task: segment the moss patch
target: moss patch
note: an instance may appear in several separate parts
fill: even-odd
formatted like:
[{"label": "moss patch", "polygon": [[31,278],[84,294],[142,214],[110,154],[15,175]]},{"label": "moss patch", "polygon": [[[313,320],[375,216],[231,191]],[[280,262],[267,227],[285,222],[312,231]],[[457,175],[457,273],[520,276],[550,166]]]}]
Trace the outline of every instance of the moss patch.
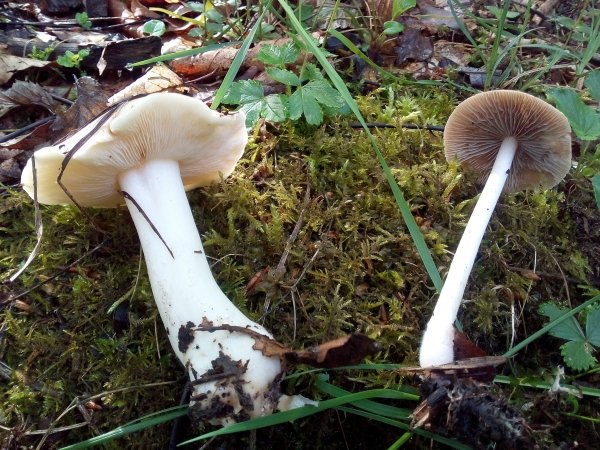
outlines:
[{"label": "moss patch", "polygon": [[[366,136],[342,121],[316,128],[287,124],[277,130],[257,131],[233,176],[223,183],[190,193],[190,201],[218,282],[234,303],[268,328],[284,344],[300,349],[356,330],[377,339],[384,349],[373,362],[416,363],[420,334],[432,310],[436,293],[424,270]],[[0,381],[0,425],[31,430],[46,428],[74,399],[115,390],[98,401],[103,410],[91,413],[90,425],[52,436],[56,445],[70,444],[116,427],[139,416],[178,404],[186,375],[172,354],[155,307],[140,254],[136,233],[126,210],[91,211],[104,233],[97,230],[73,207],[43,207],[44,241],[39,256],[16,282],[2,285],[2,300],[58,275],[20,298],[20,302],[4,301],[0,313],[0,359],[8,368]],[[503,354],[512,339],[511,324],[514,317],[518,341],[542,326],[544,319],[536,313],[539,303],[551,299],[578,303],[583,293],[597,287],[583,243],[598,243],[598,237],[574,240],[582,231],[581,210],[599,220],[590,195],[582,183],[569,181],[545,193],[519,193],[503,197],[485,236],[459,316],[468,335],[491,354]],[[443,276],[479,192],[476,181],[443,158],[441,133],[397,128],[375,130],[381,149],[409,203]],[[391,123],[443,124],[455,102],[452,93],[437,89],[391,87],[358,100],[367,120]],[[0,260],[4,280],[19,267],[36,241],[31,200],[17,188],[6,188],[2,194]],[[258,431],[259,448],[273,448],[277,432],[295,436],[296,448],[318,448],[315,439],[332,448],[345,447],[338,433],[341,426],[360,443],[373,434],[362,435],[353,428],[372,426],[356,418],[342,419],[333,412],[273,430]],[[516,371],[521,374],[550,370],[561,361],[556,341],[545,337],[530,347],[528,354],[515,358]],[[115,448],[166,448],[169,426],[154,428],[114,444]],[[398,381],[394,373],[352,374],[352,383],[345,373],[335,375],[338,383],[360,387],[390,385]],[[372,425],[382,445],[391,445],[397,437],[396,431]],[[61,427],[85,421],[85,416],[75,409],[56,422]],[[292,388],[313,397],[309,376]],[[103,241],[103,246],[76,264],[72,263]],[[301,223],[295,240],[290,238],[301,216]],[[233,449],[244,436],[229,439]],[[30,437],[21,442],[37,442],[40,437]]]}]

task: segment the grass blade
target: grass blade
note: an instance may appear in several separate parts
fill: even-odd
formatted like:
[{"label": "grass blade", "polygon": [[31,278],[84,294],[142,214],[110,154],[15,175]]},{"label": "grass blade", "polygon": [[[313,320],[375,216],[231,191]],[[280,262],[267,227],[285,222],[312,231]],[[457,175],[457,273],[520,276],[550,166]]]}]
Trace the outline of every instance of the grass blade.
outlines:
[{"label": "grass blade", "polygon": [[268,9],[269,3],[267,4],[243,41],[222,82],[215,94],[211,107],[213,109],[217,109],[221,103],[225,95],[230,88],[248,52],[250,46],[253,41],[258,29],[259,29],[265,14]]},{"label": "grass blade", "polygon": [[186,415],[188,410],[188,405],[184,405],[171,408],[147,415],[112,430],[99,436],[94,437],[85,441],[81,442],[61,448],[60,450],[77,450],[92,447],[127,435],[162,423],[168,422],[182,416]]},{"label": "grass blade", "polygon": [[555,326],[565,320],[571,317],[592,304],[600,300],[600,295],[597,295],[578,306],[570,310],[560,317],[552,321],[530,336],[525,339],[521,342],[504,353],[503,357],[509,358],[513,356],[529,344],[546,333]]},{"label": "grass blade", "polygon": [[441,291],[443,282],[422,234],[411,212],[408,204],[379,148],[375,139],[368,127],[357,105],[344,82],[335,69],[330,63],[297,18],[287,0],[280,0],[279,4],[286,14],[292,28],[303,41],[308,51],[315,56],[333,84],[361,124],[375,151],[378,160],[383,170],[385,177],[389,184],[401,214],[419,254],[425,268],[437,291]]},{"label": "grass blade", "polygon": [[384,398],[400,400],[406,399],[407,394],[389,389],[373,389],[347,395],[319,402],[318,406],[306,406],[238,423],[199,436],[179,444],[179,446],[218,436],[264,428],[292,421],[315,414],[331,408],[336,408],[345,404],[372,398]]}]

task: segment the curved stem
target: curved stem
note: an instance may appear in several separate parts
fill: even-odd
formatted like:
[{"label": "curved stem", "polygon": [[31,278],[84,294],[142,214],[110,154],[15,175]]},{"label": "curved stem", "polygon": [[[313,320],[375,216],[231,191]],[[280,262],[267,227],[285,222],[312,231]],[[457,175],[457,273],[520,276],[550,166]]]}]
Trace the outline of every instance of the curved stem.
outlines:
[{"label": "curved stem", "polygon": [[278,396],[276,379],[282,374],[281,361],[275,357],[266,357],[259,351],[252,349],[255,341],[247,334],[224,331],[206,332],[192,329],[203,322],[215,325],[233,325],[250,328],[263,335],[270,336],[266,330],[249,319],[232,304],[218,286],[210,270],[181,179],[178,163],[170,160],[153,160],[136,169],[130,170],[119,176],[120,188],[127,193],[126,202],[139,235],[154,296],[171,344],[180,360],[189,371],[190,378],[195,385],[193,398],[198,399],[202,406],[201,418],[229,424],[233,417],[249,417],[271,413]]},{"label": "curved stem", "polygon": [[453,324],[456,319],[458,311],[483,235],[508,176],[517,147],[517,140],[510,136],[503,141],[486,184],[474,209],[456,250],[443,287],[422,340],[420,352],[420,366],[425,367],[449,363],[454,361],[453,341],[454,331]]}]

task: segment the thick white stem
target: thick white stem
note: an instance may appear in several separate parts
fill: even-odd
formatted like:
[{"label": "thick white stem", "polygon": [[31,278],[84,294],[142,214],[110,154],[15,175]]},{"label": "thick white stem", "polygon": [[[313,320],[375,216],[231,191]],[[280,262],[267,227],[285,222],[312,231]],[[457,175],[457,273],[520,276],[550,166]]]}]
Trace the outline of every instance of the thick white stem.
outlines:
[{"label": "thick white stem", "polygon": [[139,235],[155,300],[171,343],[179,359],[188,369],[191,380],[208,380],[194,386],[193,399],[197,404],[196,418],[224,424],[272,412],[278,399],[278,380],[282,373],[280,358],[265,357],[260,351],[252,350],[255,340],[243,333],[194,331],[190,329],[206,321],[216,325],[233,325],[248,328],[264,335],[270,335],[264,328],[253,322],[237,309],[223,293],[212,276],[181,180],[178,163],[170,160],[155,160],[122,174],[119,178],[120,187],[124,191],[127,205]]},{"label": "thick white stem", "polygon": [[510,136],[503,141],[486,184],[474,209],[456,250],[443,287],[422,340],[419,357],[421,367],[435,366],[453,362],[454,358],[453,344],[454,334],[453,324],[456,319],[458,311],[483,235],[508,176],[517,147],[517,140]]}]

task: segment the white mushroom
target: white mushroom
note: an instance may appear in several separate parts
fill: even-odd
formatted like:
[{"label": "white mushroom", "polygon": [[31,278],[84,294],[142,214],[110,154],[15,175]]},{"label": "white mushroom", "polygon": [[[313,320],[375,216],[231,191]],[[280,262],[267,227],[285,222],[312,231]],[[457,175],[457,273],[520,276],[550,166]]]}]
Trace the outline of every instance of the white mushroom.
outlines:
[{"label": "white mushroom", "polygon": [[446,158],[450,161],[456,159],[466,168],[487,178],[485,186],[474,209],[455,253],[443,287],[422,339],[419,358],[421,367],[442,365],[454,361],[454,323],[480,243],[495,206],[502,191],[510,192],[523,189],[550,188],[564,178],[571,165],[571,130],[567,119],[560,111],[534,96],[517,91],[498,90],[478,94],[461,103],[450,116],[445,127],[444,140]]},{"label": "white mushroom", "polygon": [[244,326],[267,337],[271,334],[248,318],[229,301],[218,286],[210,270],[185,192],[189,189],[216,181],[232,172],[245,147],[247,137],[244,114],[223,115],[209,109],[203,102],[180,94],[160,93],[128,101],[113,112],[103,115],[62,143],[36,151],[24,170],[22,177],[23,188],[33,197],[33,179],[32,160],[35,159],[38,201],[45,204],[67,204],[73,201],[57,183],[57,176],[68,152],[76,148],[64,169],[62,183],[80,206],[113,207],[126,203],[139,235],[154,296],[171,344],[178,358],[187,369],[193,385],[192,410],[195,418],[223,424],[271,413],[280,401],[279,382],[283,372],[280,358],[266,356],[252,348],[256,341],[247,334],[224,331],[207,332],[194,329],[201,324]]}]

